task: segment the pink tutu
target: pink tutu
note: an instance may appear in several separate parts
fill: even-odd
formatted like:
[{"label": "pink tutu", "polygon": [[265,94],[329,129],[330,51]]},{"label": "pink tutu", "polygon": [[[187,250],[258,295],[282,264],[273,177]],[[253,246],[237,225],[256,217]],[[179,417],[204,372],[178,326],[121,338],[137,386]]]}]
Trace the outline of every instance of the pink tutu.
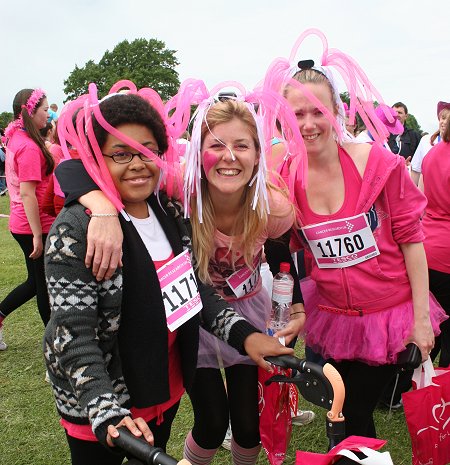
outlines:
[{"label": "pink tutu", "polygon": [[[397,354],[405,348],[404,341],[410,335],[414,321],[413,305],[411,301],[361,316],[351,316],[333,313],[319,309],[319,305],[330,307],[336,306],[318,293],[315,282],[310,277],[301,281],[301,286],[307,317],[305,328],[306,334],[305,343],[315,352],[319,353],[326,359],[332,358],[337,361],[348,360],[356,360],[371,365],[392,364],[396,362]],[[432,326],[435,336],[440,334],[439,324],[448,318],[445,313],[430,292],[430,314]]]},{"label": "pink tutu", "polygon": [[[200,328],[200,336],[197,368],[217,368],[228,367],[237,364],[241,364],[254,365],[254,362],[247,356],[243,356],[236,350],[202,328]],[[262,287],[258,293],[248,298],[230,302],[236,312],[242,316],[254,326],[261,331],[265,331],[266,322],[270,314],[271,304],[271,300],[266,290]]]}]

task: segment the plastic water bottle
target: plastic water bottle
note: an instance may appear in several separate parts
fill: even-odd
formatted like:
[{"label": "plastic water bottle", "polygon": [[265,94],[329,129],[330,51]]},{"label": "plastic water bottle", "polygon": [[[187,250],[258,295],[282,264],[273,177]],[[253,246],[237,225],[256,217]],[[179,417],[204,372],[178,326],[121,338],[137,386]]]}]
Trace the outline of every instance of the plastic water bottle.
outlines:
[{"label": "plastic water bottle", "polygon": [[[294,280],[290,273],[290,264],[283,261],[280,265],[280,272],[273,278],[272,301],[272,308],[269,321],[267,323],[266,330],[267,334],[273,336],[278,331],[284,328],[290,320],[290,309],[292,302],[292,296],[294,284]],[[281,339],[280,343],[285,343]]]}]

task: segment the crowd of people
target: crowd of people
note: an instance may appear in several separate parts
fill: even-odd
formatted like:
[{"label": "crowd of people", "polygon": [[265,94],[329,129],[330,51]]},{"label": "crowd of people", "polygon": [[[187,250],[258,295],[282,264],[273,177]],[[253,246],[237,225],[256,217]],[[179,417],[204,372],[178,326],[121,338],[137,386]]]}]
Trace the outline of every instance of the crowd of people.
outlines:
[{"label": "crowd of people", "polygon": [[[398,371],[397,358],[410,341],[418,346],[423,360],[440,356],[439,366],[450,366],[450,249],[445,238],[450,226],[450,103],[438,102],[439,130],[430,137],[408,128],[408,109],[403,103],[374,105],[378,93],[352,59],[325,46],[327,40],[317,31],[305,32],[320,36],[325,49],[318,66],[311,60],[275,59],[258,87],[249,92],[238,84],[236,93],[221,93],[230,83],[221,84],[209,91],[201,80],[186,80],[172,99],[165,103],[153,89],[138,89],[129,81],[119,81],[104,98],[98,101],[95,83],[90,85],[87,93],[66,104],[59,116],[42,89],[23,89],[13,98],[14,121],[5,129],[5,170],[10,203],[9,230],[23,251],[29,277],[0,301],[0,351],[7,348],[2,328],[8,315],[35,296],[44,327],[44,355],[47,372],[74,465],[120,464],[125,456],[112,446],[120,425],[165,450],[183,392],[188,392],[195,420],[185,440],[184,455],[193,465],[210,464],[231,425],[231,453],[233,465],[255,464],[261,449],[258,407],[258,368],[270,369],[263,356],[291,354],[297,338],[304,338],[307,357],[319,363],[331,362],[344,380],[346,435],[377,437],[373,413]],[[274,276],[287,260],[295,281],[289,324],[272,338],[265,334],[272,301],[261,280],[261,264],[267,261]],[[343,103],[334,81],[338,72],[348,85],[349,101]],[[302,52],[299,39],[290,57]]]}]

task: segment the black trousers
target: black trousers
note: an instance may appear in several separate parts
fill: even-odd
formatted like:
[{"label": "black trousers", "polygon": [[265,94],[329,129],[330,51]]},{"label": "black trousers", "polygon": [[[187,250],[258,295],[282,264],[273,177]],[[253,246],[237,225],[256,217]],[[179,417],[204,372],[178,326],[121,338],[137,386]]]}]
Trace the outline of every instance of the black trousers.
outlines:
[{"label": "black trousers", "polygon": [[[450,317],[450,274],[445,273],[430,269],[429,270],[429,280],[430,290],[449,317]],[[439,367],[450,367],[450,318],[449,319],[440,324],[441,334],[435,339],[435,346],[430,355],[433,361],[437,357],[440,350]]]},{"label": "black trousers", "polygon": [[[29,234],[19,234],[11,233],[21,248],[23,252],[28,275],[26,281],[21,284],[11,291],[3,300],[0,304],[0,312],[3,316],[7,316],[15,310],[36,296],[38,309],[40,316],[45,326],[48,322],[50,317],[50,307],[45,277],[44,264],[44,253],[37,259],[28,258],[33,250],[33,236]],[[44,234],[42,238],[44,245],[47,235]]]},{"label": "black trousers", "polygon": [[372,366],[356,361],[348,361],[336,362],[332,360],[331,363],[339,372],[344,382],[345,388],[345,398],[343,410],[345,421],[346,437],[354,435],[376,438],[376,431],[373,417],[373,413],[380,398],[387,384],[395,373],[397,369],[396,365],[390,365]]},{"label": "black trousers", "polygon": [[[71,437],[66,434],[66,436],[70,449],[72,465],[121,465],[126,454],[119,451],[113,451],[105,447],[98,442],[87,441],[78,439]],[[161,448],[165,451],[170,435],[171,427],[179,406],[179,402],[163,413],[163,422],[159,425],[156,424],[157,420],[156,418],[147,423],[154,436],[154,446]]]},{"label": "black trousers", "polygon": [[220,370],[211,368],[201,368],[197,369],[193,386],[189,393],[194,413],[194,426],[192,432],[195,442],[204,449],[214,449],[219,447],[223,441],[231,418],[231,422],[234,440],[243,448],[255,448],[259,443],[258,378],[256,366],[248,365],[235,365],[225,369],[226,381],[226,389]]}]

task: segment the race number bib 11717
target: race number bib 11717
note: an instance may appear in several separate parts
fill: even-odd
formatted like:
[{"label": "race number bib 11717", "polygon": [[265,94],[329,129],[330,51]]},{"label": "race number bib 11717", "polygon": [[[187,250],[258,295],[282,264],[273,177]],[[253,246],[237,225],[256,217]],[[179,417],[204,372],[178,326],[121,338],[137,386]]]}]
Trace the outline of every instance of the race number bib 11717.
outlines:
[{"label": "race number bib 11717", "polygon": [[170,331],[173,331],[195,315],[202,309],[202,302],[198,290],[197,284],[191,262],[189,251],[185,250],[184,252],[178,255],[157,270],[159,280],[166,313],[167,325]]},{"label": "race number bib 11717", "polygon": [[367,220],[366,215],[363,213],[353,217],[330,221],[308,226],[302,228],[303,233],[310,247],[319,268],[338,268],[349,267],[379,255],[379,251],[374,237]]},{"label": "race number bib 11717", "polygon": [[240,298],[248,294],[254,290],[259,282],[261,266],[261,252],[255,256],[253,264],[253,271],[247,265],[235,272],[230,276],[226,280],[229,286],[232,290],[237,298]]}]

